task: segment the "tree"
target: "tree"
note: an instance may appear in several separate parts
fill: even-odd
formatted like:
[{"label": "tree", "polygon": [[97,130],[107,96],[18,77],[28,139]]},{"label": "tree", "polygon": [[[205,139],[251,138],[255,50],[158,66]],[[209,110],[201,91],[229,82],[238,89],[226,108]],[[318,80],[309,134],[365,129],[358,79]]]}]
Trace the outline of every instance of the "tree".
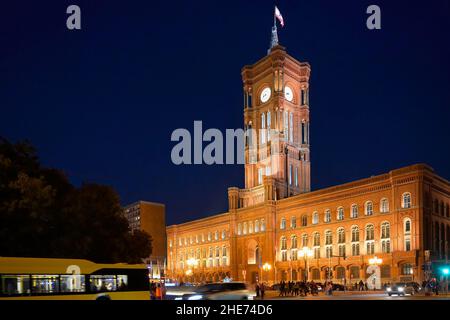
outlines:
[{"label": "tree", "polygon": [[111,187],[95,184],[84,184],[79,188],[75,188],[60,170],[48,168],[43,168],[40,164],[34,148],[27,142],[11,143],[0,136],[0,256],[20,256],[74,258],[82,258],[104,263],[123,262],[139,262],[151,254],[151,237],[144,232],[129,233],[127,220],[123,216],[118,194]]}]

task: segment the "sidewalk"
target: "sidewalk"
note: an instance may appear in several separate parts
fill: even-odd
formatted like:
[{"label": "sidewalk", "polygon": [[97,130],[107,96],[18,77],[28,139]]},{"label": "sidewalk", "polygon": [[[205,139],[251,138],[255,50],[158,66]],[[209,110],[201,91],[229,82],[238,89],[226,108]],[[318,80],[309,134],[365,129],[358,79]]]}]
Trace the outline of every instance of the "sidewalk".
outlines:
[{"label": "sidewalk", "polygon": [[[348,296],[357,295],[378,296],[386,292],[382,290],[370,290],[368,291],[333,291],[333,296]],[[272,299],[285,298],[291,298],[296,296],[288,295],[283,297],[279,296],[279,291],[271,290],[266,290],[265,293],[264,300],[268,299],[268,300]],[[440,294],[436,296],[435,294],[427,297],[432,298],[440,297],[445,298],[450,298],[450,293],[446,294],[444,293]],[[330,297],[331,296],[326,296],[322,291],[316,296],[313,297],[322,298]],[[424,293],[419,293],[414,296],[426,297],[425,295]],[[261,300],[261,297],[255,297],[255,300]],[[308,294],[308,297],[312,297],[311,294]],[[301,297],[300,295],[296,297]]]}]

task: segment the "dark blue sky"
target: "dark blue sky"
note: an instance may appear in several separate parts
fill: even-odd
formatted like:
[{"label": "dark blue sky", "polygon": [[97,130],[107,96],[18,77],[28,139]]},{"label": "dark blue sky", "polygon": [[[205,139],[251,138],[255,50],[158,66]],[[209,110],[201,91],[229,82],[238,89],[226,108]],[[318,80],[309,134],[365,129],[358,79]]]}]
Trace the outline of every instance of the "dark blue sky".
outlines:
[{"label": "dark blue sky", "polygon": [[[242,66],[256,62],[265,55],[269,44],[274,1],[44,1],[15,0],[2,3],[0,11],[0,134],[12,140],[29,139],[37,146],[43,164],[64,169],[73,183],[96,182],[115,186],[124,204],[140,199],[166,203],[168,224],[227,211],[227,186],[244,186],[243,166],[174,166],[170,160],[172,130],[180,127],[192,130],[194,120],[202,120],[204,128],[241,128],[243,112],[240,71]],[[317,189],[366,177],[418,162],[426,162],[445,178],[450,178],[450,0],[437,0],[414,3],[410,1],[285,1],[276,1],[285,19],[286,27],[279,31],[280,43],[297,59],[310,62],[312,68],[311,91],[311,113],[312,187]],[[369,31],[366,27],[366,7],[377,3],[382,9],[382,31]],[[66,30],[66,7],[77,3],[82,9],[82,31]]]}]

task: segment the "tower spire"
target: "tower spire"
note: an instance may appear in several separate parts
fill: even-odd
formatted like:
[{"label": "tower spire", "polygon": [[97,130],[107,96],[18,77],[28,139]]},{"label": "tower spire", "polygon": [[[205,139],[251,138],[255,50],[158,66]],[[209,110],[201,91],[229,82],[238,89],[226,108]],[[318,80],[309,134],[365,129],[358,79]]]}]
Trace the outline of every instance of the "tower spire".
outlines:
[{"label": "tower spire", "polygon": [[268,54],[270,54],[272,48],[278,45],[278,39],[277,28],[275,24],[272,28],[271,39],[270,48],[268,50]]}]

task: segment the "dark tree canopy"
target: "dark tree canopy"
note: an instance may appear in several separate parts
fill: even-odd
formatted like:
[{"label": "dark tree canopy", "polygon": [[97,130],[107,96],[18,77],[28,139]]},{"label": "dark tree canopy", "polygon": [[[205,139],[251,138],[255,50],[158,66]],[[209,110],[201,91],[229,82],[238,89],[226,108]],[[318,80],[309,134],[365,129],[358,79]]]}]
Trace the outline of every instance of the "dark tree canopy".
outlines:
[{"label": "dark tree canopy", "polygon": [[78,189],[70,183],[64,173],[56,169],[42,167],[33,146],[28,142],[19,142],[14,144],[0,137],[0,256],[78,258],[107,263],[122,262],[137,263],[151,254],[151,236],[141,230],[130,234],[127,221],[122,213],[119,197],[112,187],[95,184],[84,184]]}]

